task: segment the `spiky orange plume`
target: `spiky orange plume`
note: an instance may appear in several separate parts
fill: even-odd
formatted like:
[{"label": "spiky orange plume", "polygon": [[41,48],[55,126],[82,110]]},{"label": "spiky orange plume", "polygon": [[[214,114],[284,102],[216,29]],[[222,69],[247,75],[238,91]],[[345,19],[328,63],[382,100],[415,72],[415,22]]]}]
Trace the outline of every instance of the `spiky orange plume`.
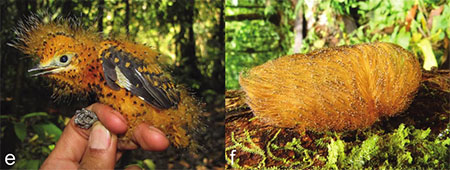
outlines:
[{"label": "spiky orange plume", "polygon": [[159,54],[146,46],[122,39],[106,39],[90,29],[84,29],[78,24],[72,20],[59,19],[55,21],[43,22],[41,17],[32,16],[25,22],[20,23],[16,33],[18,37],[16,42],[9,44],[28,54],[36,57],[39,61],[39,66],[31,71],[43,71],[35,75],[44,75],[53,82],[54,94],[58,96],[64,95],[68,96],[79,95],[83,96],[90,95],[97,97],[98,102],[109,105],[123,114],[130,125],[126,135],[120,138],[120,142],[129,142],[132,136],[133,128],[139,124],[145,122],[160,129],[168,135],[171,142],[178,147],[195,146],[190,133],[198,129],[200,110],[197,103],[182,86],[173,84],[170,75],[162,70],[157,59]]},{"label": "spiky orange plume", "polygon": [[392,116],[401,112],[407,108],[415,95],[421,80],[421,72],[418,60],[411,53],[396,45],[388,43],[374,43],[349,46],[345,46],[315,50],[307,54],[296,54],[279,58],[254,68],[240,76],[240,83],[247,96],[247,101],[256,116],[269,124],[281,127],[297,128],[300,132],[306,129],[315,131],[338,130],[351,130],[365,128],[371,125],[381,117],[386,116]]}]

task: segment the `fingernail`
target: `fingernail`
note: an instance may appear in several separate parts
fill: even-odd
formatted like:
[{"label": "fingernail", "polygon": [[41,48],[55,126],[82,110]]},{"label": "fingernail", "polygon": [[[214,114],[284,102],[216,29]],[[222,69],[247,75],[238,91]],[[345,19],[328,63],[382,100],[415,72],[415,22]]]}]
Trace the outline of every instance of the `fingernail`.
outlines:
[{"label": "fingernail", "polygon": [[158,133],[164,136],[166,136],[162,131],[152,126],[149,126],[149,128],[150,130]]},{"label": "fingernail", "polygon": [[100,123],[95,123],[93,128],[90,134],[89,139],[89,146],[91,149],[106,150],[109,146],[111,142],[111,136],[109,131]]}]

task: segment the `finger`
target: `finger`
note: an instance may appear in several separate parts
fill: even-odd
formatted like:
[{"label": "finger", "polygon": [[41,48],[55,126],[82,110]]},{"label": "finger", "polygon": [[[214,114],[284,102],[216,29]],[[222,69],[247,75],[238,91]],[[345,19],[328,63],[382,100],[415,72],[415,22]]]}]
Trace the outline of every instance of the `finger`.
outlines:
[{"label": "finger", "polygon": [[127,130],[127,123],[123,116],[120,113],[109,106],[102,104],[98,103],[94,103],[86,108],[88,110],[95,112],[100,121],[105,127],[113,133],[116,134],[122,134],[126,132]]},{"label": "finger", "polygon": [[87,145],[87,131],[83,129],[79,128],[74,124],[73,117],[68,124],[61,135],[54,149],[49,156],[45,161],[41,167],[41,169],[49,169],[47,168],[56,169],[70,169],[77,168],[82,156]]},{"label": "finger", "polygon": [[80,168],[85,169],[113,169],[115,165],[116,160],[117,136],[104,127],[100,122],[96,122],[91,129],[91,131],[88,142],[88,145],[80,163]]},{"label": "finger", "polygon": [[150,151],[161,151],[165,150],[169,146],[169,142],[164,133],[158,129],[152,126],[150,126],[144,123],[142,123],[136,127],[133,133],[134,133],[134,137],[135,141],[140,145],[142,149]]},{"label": "finger", "polygon": [[128,165],[130,166],[126,166],[125,170],[142,170],[142,168],[137,165]]},{"label": "finger", "polygon": [[119,139],[118,145],[118,149],[121,150],[133,150],[138,148],[138,146],[135,142],[128,140],[121,140]]},{"label": "finger", "polygon": [[[76,168],[82,157],[84,153],[86,147],[89,134],[87,130],[80,128],[76,126],[72,118],[69,123],[65,128],[56,145],[54,149],[49,156],[45,161],[41,167],[42,169],[51,168],[62,169],[71,168]],[[113,133],[118,133],[118,134],[126,132],[127,126],[126,122],[122,115],[108,106],[101,104],[95,103],[95,104],[88,106],[87,109],[95,112],[100,121],[104,123],[107,128],[110,128]],[[52,167],[48,167],[49,164]]]}]

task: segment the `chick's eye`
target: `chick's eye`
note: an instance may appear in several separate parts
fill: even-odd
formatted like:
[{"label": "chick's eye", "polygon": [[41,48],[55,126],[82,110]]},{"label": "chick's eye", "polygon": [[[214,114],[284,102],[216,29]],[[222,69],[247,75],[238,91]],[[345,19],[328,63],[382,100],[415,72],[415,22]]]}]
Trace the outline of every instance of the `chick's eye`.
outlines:
[{"label": "chick's eye", "polygon": [[67,62],[68,60],[68,56],[66,55],[64,55],[60,57],[60,62],[63,63]]}]

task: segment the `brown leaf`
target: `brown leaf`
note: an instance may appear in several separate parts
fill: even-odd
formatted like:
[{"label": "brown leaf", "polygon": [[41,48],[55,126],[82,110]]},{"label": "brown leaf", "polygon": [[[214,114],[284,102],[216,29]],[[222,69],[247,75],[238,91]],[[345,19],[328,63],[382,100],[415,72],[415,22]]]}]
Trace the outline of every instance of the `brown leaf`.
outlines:
[{"label": "brown leaf", "polygon": [[443,10],[444,6],[442,4],[441,6],[437,8],[432,10],[430,13],[430,15],[428,19],[427,24],[428,29],[431,29],[432,27],[433,20],[434,16],[439,16]]},{"label": "brown leaf", "polygon": [[190,168],[189,162],[188,164],[186,161],[182,160],[178,162],[180,163],[179,164],[183,166],[185,168]]},{"label": "brown leaf", "polygon": [[406,31],[409,31],[410,29],[411,22],[415,17],[418,6],[418,4],[415,4],[408,12],[407,16],[406,17]]}]

